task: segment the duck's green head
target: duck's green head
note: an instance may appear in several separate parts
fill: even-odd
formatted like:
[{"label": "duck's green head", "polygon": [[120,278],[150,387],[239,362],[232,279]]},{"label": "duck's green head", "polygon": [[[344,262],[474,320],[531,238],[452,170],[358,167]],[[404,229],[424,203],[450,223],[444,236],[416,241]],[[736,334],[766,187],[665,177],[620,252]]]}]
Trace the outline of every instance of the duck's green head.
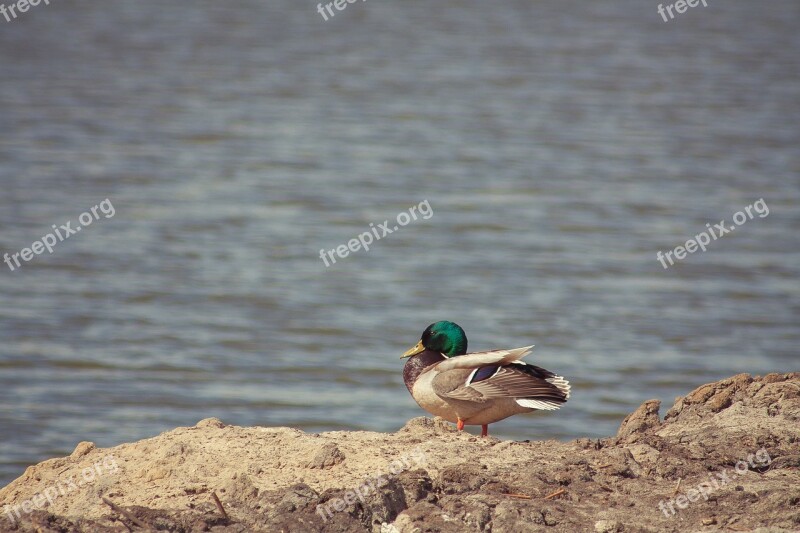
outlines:
[{"label": "duck's green head", "polygon": [[439,321],[428,326],[424,331],[420,340],[415,346],[404,353],[401,358],[410,357],[426,350],[429,350],[441,353],[449,357],[461,355],[465,354],[467,350],[467,338],[463,329],[458,325],[452,322],[446,321]]}]

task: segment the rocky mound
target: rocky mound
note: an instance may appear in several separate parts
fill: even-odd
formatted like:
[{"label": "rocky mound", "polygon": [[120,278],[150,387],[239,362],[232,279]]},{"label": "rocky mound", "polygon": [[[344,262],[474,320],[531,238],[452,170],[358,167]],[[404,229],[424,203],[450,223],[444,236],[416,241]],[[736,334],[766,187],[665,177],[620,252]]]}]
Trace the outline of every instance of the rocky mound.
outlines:
[{"label": "rocky mound", "polygon": [[647,401],[623,421],[617,436],[599,440],[511,442],[460,433],[438,419],[416,418],[396,433],[342,432],[308,434],[290,428],[234,427],[213,418],[134,443],[103,449],[82,442],[69,457],[52,459],[28,468],[25,474],[0,491],[0,531],[46,532],[57,531],[127,531],[444,532],[489,531],[496,533],[546,530],[555,532],[716,531],[800,531],[800,372],[753,378],[746,374],[703,386],[677,401],[661,421],[658,401]]}]

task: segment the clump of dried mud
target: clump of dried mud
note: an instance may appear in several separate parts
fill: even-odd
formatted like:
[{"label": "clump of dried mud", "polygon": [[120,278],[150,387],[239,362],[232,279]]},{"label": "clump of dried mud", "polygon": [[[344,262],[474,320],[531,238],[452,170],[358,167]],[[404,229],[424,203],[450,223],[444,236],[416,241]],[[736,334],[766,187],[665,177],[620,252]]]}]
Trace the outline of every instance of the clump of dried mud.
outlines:
[{"label": "clump of dried mud", "polygon": [[417,417],[396,433],[344,432],[309,434],[290,428],[234,427],[213,418],[148,439],[103,450],[82,442],[71,456],[48,460],[32,467],[0,492],[0,531],[41,532],[95,531],[336,532],[449,532],[594,531],[600,533],[650,531],[800,531],[800,372],[753,378],[744,374],[700,387],[681,399],[660,419],[658,401],[647,401],[623,421],[617,436],[599,440],[511,442],[459,433],[443,421]]}]

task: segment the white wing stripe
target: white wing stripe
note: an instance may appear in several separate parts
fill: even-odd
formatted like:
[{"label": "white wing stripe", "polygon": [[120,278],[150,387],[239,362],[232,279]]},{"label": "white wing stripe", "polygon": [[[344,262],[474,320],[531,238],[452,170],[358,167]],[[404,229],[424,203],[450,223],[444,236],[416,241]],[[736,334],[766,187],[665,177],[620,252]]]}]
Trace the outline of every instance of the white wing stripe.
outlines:
[{"label": "white wing stripe", "polygon": [[560,408],[560,404],[554,402],[548,401],[528,399],[517,399],[516,403],[524,407],[543,410],[555,410]]}]

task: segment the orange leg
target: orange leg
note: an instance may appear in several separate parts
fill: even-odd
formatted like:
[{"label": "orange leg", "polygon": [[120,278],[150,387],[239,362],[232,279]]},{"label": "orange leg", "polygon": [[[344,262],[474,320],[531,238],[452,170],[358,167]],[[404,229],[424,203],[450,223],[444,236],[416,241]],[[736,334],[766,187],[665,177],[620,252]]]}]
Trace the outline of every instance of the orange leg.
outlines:
[{"label": "orange leg", "polygon": [[488,435],[488,424],[483,424],[482,427],[481,437],[487,437]]},{"label": "orange leg", "polygon": [[457,428],[460,432],[461,431],[464,429],[464,422],[462,419],[458,418],[457,421]]}]

